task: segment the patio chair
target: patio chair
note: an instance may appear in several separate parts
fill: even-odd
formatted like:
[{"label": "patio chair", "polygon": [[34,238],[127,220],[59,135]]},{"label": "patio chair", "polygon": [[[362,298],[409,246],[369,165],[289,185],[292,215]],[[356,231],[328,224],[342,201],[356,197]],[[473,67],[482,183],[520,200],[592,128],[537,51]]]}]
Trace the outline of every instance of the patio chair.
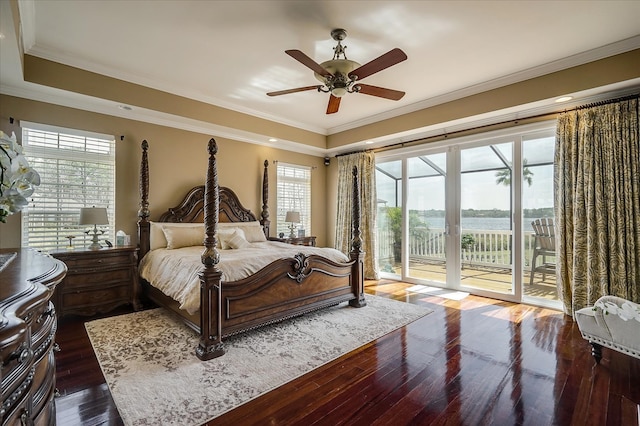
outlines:
[{"label": "patio chair", "polygon": [[[549,218],[541,218],[530,222],[535,233],[534,251],[532,257],[530,277],[530,285],[533,285],[534,275],[537,272],[542,273],[542,281],[545,281],[547,273],[555,273],[555,263],[547,262],[547,256],[555,256],[555,233],[553,219]],[[542,255],[542,263],[538,265],[538,257]]]}]

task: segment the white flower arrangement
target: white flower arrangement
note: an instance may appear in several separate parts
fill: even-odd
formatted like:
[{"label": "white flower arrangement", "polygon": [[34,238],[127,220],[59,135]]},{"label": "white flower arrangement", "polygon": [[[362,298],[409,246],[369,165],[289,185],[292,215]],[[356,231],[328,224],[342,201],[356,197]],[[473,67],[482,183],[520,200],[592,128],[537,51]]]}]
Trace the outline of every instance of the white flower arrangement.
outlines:
[{"label": "white flower arrangement", "polygon": [[636,321],[640,322],[640,306],[628,301],[624,302],[619,306],[616,304],[611,302],[597,301],[594,306],[594,310],[597,310],[599,308],[603,310],[605,314],[612,314],[616,315],[622,319],[622,320],[627,321],[631,319],[635,319]]},{"label": "white flower arrangement", "polygon": [[33,194],[34,190],[34,186],[40,185],[40,176],[34,169],[30,167],[28,162],[22,154],[22,146],[16,142],[15,132],[10,137],[0,130],[0,222],[6,222],[6,216],[19,212],[28,205],[27,197]]}]

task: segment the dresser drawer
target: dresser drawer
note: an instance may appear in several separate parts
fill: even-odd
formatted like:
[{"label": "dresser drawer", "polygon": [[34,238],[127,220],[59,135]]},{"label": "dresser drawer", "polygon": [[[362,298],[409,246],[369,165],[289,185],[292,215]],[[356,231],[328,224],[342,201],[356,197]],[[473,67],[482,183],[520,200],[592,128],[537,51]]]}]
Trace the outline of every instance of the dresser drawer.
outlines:
[{"label": "dresser drawer", "polygon": [[6,404],[8,405],[3,404],[2,408],[1,425],[16,425],[29,424],[31,401],[29,397],[28,390],[25,390],[20,397],[11,404]]},{"label": "dresser drawer", "polygon": [[25,325],[22,330],[14,335],[14,340],[9,344],[3,347],[1,353],[2,363],[1,367],[2,371],[0,383],[0,389],[2,397],[2,401],[9,402],[16,400],[21,392],[16,393],[21,384],[25,381],[30,372],[33,356],[30,339],[30,333]]},{"label": "dresser drawer", "polygon": [[32,348],[34,352],[38,352],[40,346],[46,341],[52,339],[52,335],[55,333],[56,323],[55,309],[53,303],[49,302],[48,303],[39,308],[34,316],[31,320],[31,332]]},{"label": "dresser drawer", "polygon": [[124,268],[120,267],[120,269],[106,270],[105,271],[97,270],[91,273],[86,271],[79,273],[71,269],[64,280],[61,288],[66,292],[88,287],[98,287],[119,282],[125,282],[130,283],[132,279],[132,272],[131,268]]},{"label": "dresser drawer", "polygon": [[34,425],[38,426],[43,425],[56,425],[56,414],[55,403],[52,397],[39,413],[36,411],[34,411]]},{"label": "dresser drawer", "polygon": [[48,351],[35,365],[35,370],[33,382],[33,386],[36,390],[32,396],[32,411],[35,416],[53,399],[53,395],[55,391],[55,361],[53,351]]}]

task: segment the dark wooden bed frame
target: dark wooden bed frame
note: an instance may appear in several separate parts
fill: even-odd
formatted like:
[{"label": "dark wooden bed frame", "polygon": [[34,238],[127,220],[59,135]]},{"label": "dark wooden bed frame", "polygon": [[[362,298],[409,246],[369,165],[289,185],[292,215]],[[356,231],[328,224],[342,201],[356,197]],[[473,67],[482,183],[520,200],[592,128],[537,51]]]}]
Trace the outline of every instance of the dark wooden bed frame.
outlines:
[{"label": "dark wooden bed frame", "polygon": [[[225,351],[222,338],[347,301],[355,308],[367,305],[364,298],[362,241],[360,233],[360,202],[357,169],[353,169],[353,187],[354,191],[352,217],[353,235],[349,263],[337,263],[320,256],[299,254],[291,258],[283,258],[273,262],[248,278],[232,282],[221,281],[222,274],[218,266],[220,260],[217,248],[217,222],[245,222],[257,220],[253,213],[242,206],[234,192],[228,188],[218,186],[216,158],[217,148],[215,140],[211,139],[208,145],[209,159],[205,185],[191,189],[180,204],[161,215],[158,222],[205,222],[204,253],[200,256],[204,267],[199,274],[200,282],[200,310],[194,316],[178,308],[179,303],[165,295],[141,278],[143,294],[149,299],[175,313],[189,326],[201,335],[195,355],[203,361],[223,355]],[[140,193],[141,199],[138,220],[140,259],[150,250],[148,143],[145,139],[142,143],[142,155],[140,175]],[[261,223],[266,236],[269,237],[268,188],[268,160],[264,164]]]}]

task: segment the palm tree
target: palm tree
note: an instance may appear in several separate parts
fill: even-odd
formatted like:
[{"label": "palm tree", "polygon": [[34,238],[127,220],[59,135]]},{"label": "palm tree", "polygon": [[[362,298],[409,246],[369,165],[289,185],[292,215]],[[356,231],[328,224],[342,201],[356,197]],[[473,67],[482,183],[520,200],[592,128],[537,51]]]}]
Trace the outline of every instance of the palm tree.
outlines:
[{"label": "palm tree", "polygon": [[[496,184],[500,185],[501,184],[508,186],[511,184],[511,177],[512,171],[509,167],[496,172]],[[534,174],[527,165],[527,159],[524,159],[523,164],[523,178],[527,183],[530,187],[532,184],[532,179]]]}]

